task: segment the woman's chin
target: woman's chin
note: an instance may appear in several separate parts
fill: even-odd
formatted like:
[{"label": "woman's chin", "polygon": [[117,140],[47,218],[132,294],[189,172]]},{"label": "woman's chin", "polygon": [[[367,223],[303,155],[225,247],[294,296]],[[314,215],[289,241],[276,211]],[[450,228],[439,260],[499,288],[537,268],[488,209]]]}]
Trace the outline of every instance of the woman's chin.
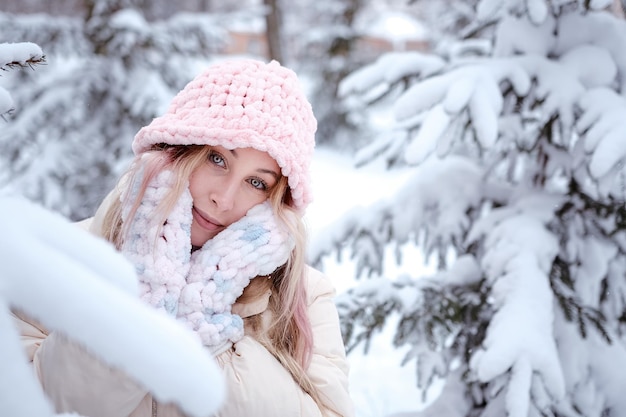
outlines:
[{"label": "woman's chin", "polygon": [[195,229],[192,224],[191,237],[191,242],[192,246],[197,247],[202,247],[206,242],[214,237],[216,233],[212,233],[198,227],[199,231]]}]

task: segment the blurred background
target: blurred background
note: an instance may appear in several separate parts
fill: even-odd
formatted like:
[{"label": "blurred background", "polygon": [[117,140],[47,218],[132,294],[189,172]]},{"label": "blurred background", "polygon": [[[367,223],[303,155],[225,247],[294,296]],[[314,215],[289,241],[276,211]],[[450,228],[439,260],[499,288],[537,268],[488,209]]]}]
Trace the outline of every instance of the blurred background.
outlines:
[{"label": "blurred background", "polygon": [[[135,132],[163,110],[172,95],[183,87],[199,70],[213,60],[228,56],[251,56],[266,60],[275,59],[296,71],[305,83],[319,123],[317,144],[352,152],[368,142],[368,132],[359,130],[358,122],[349,119],[337,93],[339,83],[350,72],[386,52],[411,50],[426,51],[449,30],[454,30],[455,21],[442,23],[436,16],[448,2],[422,1],[419,6],[402,1],[369,2],[354,0],[221,2],[217,1],[108,1],[60,0],[50,2],[7,0],[2,2],[0,35],[3,42],[29,41],[38,44],[47,56],[46,65],[35,70],[3,73],[1,82],[13,91],[16,109],[11,122],[2,127],[11,129],[11,143],[0,144],[3,181],[10,170],[12,183],[23,181],[20,186],[30,196],[74,219],[88,217],[111,186],[130,154],[128,144]],[[43,152],[64,154],[63,162],[53,159],[54,166],[32,166],[33,156]]]}]

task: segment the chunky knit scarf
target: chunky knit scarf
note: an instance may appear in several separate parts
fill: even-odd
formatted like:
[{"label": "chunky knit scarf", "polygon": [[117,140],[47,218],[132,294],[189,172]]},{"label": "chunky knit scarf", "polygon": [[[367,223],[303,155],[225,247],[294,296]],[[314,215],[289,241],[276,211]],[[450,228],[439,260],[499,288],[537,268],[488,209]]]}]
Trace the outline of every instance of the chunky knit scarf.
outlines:
[{"label": "chunky knit scarf", "polygon": [[[275,216],[268,201],[254,207],[240,220],[232,224],[192,254],[190,233],[192,220],[192,198],[190,192],[186,189],[160,229],[152,220],[157,206],[172,189],[173,173],[164,170],[151,181],[129,227],[127,237],[122,246],[122,251],[134,264],[139,278],[141,298],[156,308],[161,309],[181,320],[199,335],[204,345],[216,353],[243,337],[243,320],[231,312],[232,305],[253,277],[270,274],[286,262],[295,244],[283,225]],[[129,206],[122,201],[125,208],[122,221],[127,221]],[[132,202],[138,191],[132,190],[128,193]]]}]

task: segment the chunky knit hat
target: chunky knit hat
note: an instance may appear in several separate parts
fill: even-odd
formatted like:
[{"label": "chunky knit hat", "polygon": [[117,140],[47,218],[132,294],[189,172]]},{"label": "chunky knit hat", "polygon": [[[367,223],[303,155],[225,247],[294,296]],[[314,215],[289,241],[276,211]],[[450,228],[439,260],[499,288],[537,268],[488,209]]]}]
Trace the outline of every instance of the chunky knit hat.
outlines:
[{"label": "chunky knit hat", "polygon": [[256,60],[244,59],[222,62],[211,66],[192,81],[174,97],[166,114],[156,118],[147,126],[142,128],[135,137],[132,147],[135,154],[142,153],[155,144],[164,143],[175,145],[219,145],[229,149],[249,147],[266,152],[275,160],[288,180],[295,207],[302,211],[311,200],[309,168],[314,146],[314,136],[317,125],[311,106],[301,90],[295,73],[274,61],[267,64]]}]

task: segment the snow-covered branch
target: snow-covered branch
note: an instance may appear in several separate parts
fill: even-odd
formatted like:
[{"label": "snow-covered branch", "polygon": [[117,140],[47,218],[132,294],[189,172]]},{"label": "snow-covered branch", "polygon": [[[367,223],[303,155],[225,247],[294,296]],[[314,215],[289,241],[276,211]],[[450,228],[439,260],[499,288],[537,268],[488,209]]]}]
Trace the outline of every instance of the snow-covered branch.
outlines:
[{"label": "snow-covered branch", "polygon": [[491,298],[495,311],[481,348],[474,353],[469,365],[481,382],[489,382],[511,370],[505,401],[510,416],[527,417],[530,407],[530,393],[533,382],[533,374],[539,374],[547,392],[557,401],[563,398],[565,391],[565,384],[553,332],[554,317],[553,312],[554,301],[549,278],[552,263],[559,251],[558,239],[545,227],[552,219],[554,206],[559,204],[560,197],[532,195],[514,200],[508,207],[494,210],[492,214],[477,222],[467,240],[473,240],[483,236],[486,251],[482,259],[481,266],[491,284]]},{"label": "snow-covered branch", "polygon": [[[0,71],[5,71],[19,67],[32,67],[37,64],[45,63],[45,57],[40,47],[34,43],[26,42],[20,43],[0,43]],[[9,92],[0,86],[0,115],[7,113],[13,109],[13,101]]]},{"label": "snow-covered branch", "polygon": [[8,320],[10,307],[38,321],[51,331],[61,332],[113,367],[120,369],[150,391],[159,401],[176,403],[190,416],[207,417],[217,410],[225,395],[225,387],[219,369],[194,333],[172,318],[141,303],[137,295],[136,278],[133,266],[108,243],[87,233],[59,216],[20,198],[0,197],[0,221],[3,233],[0,239],[0,288],[0,325],[3,369],[0,375],[0,405],[3,413],[16,417],[51,416],[51,409],[26,362],[16,331]]}]

